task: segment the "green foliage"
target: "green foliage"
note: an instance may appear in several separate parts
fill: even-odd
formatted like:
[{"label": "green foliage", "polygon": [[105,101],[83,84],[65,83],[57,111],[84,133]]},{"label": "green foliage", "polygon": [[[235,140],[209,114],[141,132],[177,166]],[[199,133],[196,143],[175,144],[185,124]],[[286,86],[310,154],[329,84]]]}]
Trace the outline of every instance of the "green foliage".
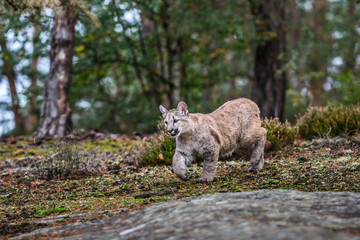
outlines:
[{"label": "green foliage", "polygon": [[36,162],[34,168],[33,172],[34,176],[40,179],[44,179],[48,180],[53,179],[63,179],[65,178],[74,179],[86,176],[90,176],[100,174],[103,170],[103,166],[102,161],[98,159],[94,153],[88,154],[83,153],[78,149],[76,145],[62,144],[64,145],[57,145],[55,148],[54,153],[50,155],[46,155],[44,160]]},{"label": "green foliage", "polygon": [[300,136],[306,139],[310,139],[316,137],[332,137],[344,134],[348,135],[352,135],[359,132],[360,128],[360,105],[358,104],[356,105],[345,106],[341,105],[339,106],[335,106],[319,107],[309,108],[305,114],[298,119],[297,124]]},{"label": "green foliage", "polygon": [[61,213],[68,211],[69,211],[69,208],[61,205],[61,206],[53,208],[54,209],[47,209],[39,210],[33,214],[37,217],[42,217],[50,215],[54,213],[56,214]]},{"label": "green foliage", "polygon": [[268,183],[276,184],[280,182],[279,180],[274,179],[270,179],[269,178]]},{"label": "green foliage", "polygon": [[334,88],[329,91],[328,90],[327,96],[332,103],[338,103],[346,105],[358,103],[360,100],[360,81],[356,79],[355,75],[350,71],[347,71],[340,73],[334,77]]},{"label": "green foliage", "polygon": [[267,131],[267,140],[274,142],[279,147],[291,144],[293,144],[294,141],[297,135],[297,130],[296,128],[292,128],[288,122],[282,123],[278,120],[280,119],[274,118],[276,119],[265,119],[262,124],[262,125]]},{"label": "green foliage", "polygon": [[[107,130],[113,132],[153,132],[156,126],[158,114],[157,108],[160,103],[173,108],[178,100],[174,98],[175,93],[179,93],[179,97],[189,103],[190,112],[209,112],[227,100],[239,97],[250,97],[251,80],[252,76],[250,69],[254,68],[255,47],[258,41],[274,37],[274,32],[261,28],[265,24],[251,14],[250,2],[262,3],[262,1],[214,1],[198,0],[165,1],[151,0],[145,1],[117,0],[111,1],[95,0],[48,1],[25,0],[27,1],[10,1],[17,6],[17,14],[13,14],[13,8],[5,1],[0,1],[0,20],[8,47],[8,52],[0,51],[0,59],[10,58],[16,64],[15,68],[18,84],[26,87],[18,89],[22,115],[29,120],[29,103],[35,95],[37,115],[39,115],[43,87],[46,83],[48,60],[50,49],[50,32],[53,14],[47,10],[39,11],[45,7],[57,8],[59,4],[70,4],[80,11],[76,28],[76,45],[74,49],[73,68],[70,103],[73,114],[72,119],[75,128]],[[327,1],[325,10],[320,12],[309,6],[309,0],[287,1],[285,29],[288,53],[280,57],[284,62],[282,69],[289,73],[287,90],[285,118],[295,124],[295,114],[304,113],[311,100],[312,83],[321,82],[317,86],[323,93],[323,102],[354,104],[360,100],[359,72],[356,62],[358,55],[356,48],[359,38],[357,21],[360,16],[359,6],[353,1]],[[12,111],[10,101],[0,103],[0,115],[7,116],[1,112]],[[36,74],[37,83],[35,88],[28,88],[30,79]],[[32,38],[34,25],[40,27],[39,37]],[[7,125],[13,119],[2,117],[0,124]],[[0,74],[3,80],[3,69],[4,61],[0,61]],[[38,68],[32,68],[31,63],[38,58]],[[317,17],[325,16],[327,21],[315,21]],[[96,22],[101,22],[101,27],[96,27]],[[277,17],[269,14],[269,20]],[[319,26],[310,23],[318,22]]]},{"label": "green foliage", "polygon": [[296,124],[296,115],[301,115],[306,112],[308,104],[309,104],[309,99],[303,97],[300,91],[290,88],[286,90],[286,99],[285,108],[284,119],[285,119],[291,123],[292,125]]},{"label": "green foliage", "polygon": [[176,147],[176,143],[175,139],[165,134],[164,129],[164,125],[159,123],[158,127],[161,131],[159,135],[154,136],[150,141],[145,143],[141,151],[141,155],[139,159],[139,163],[145,166],[164,165],[171,165],[173,156],[175,152]]},{"label": "green foliage", "polygon": [[50,8],[56,11],[62,6],[68,6],[81,12],[89,18],[95,26],[100,26],[97,16],[89,10],[89,6],[86,1],[81,0],[59,1],[37,0],[27,0],[23,1],[0,1],[0,12],[4,12],[7,13],[8,9],[15,13],[34,13],[39,14],[40,10],[43,9]]},{"label": "green foliage", "polygon": [[[190,111],[206,111],[222,104],[229,95],[239,96],[239,87],[231,89],[226,82],[239,77],[238,71],[246,72],[249,68],[248,54],[244,50],[249,51],[247,36],[251,33],[250,29],[245,29],[243,23],[247,14],[247,2],[232,2],[227,0],[210,4],[203,0],[195,2],[187,0],[175,2],[157,1],[114,1],[108,2],[93,0],[91,4],[103,6],[93,9],[102,24],[101,28],[95,28],[85,20],[81,24],[82,31],[77,31],[73,80],[71,91],[72,99],[74,127],[104,129],[114,132],[153,131],[156,126],[158,104],[175,105],[173,97],[175,91],[179,91],[182,100],[191,99]],[[215,85],[219,85],[217,97],[210,100],[204,92],[211,92]],[[139,11],[141,11],[142,22],[137,19]],[[125,16],[136,16],[131,19]]]}]

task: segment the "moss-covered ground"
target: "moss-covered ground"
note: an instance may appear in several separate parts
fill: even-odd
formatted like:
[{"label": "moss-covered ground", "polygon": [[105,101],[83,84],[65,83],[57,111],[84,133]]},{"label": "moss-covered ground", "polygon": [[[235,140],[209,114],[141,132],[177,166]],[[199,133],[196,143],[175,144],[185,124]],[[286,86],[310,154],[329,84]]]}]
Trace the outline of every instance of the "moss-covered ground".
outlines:
[{"label": "moss-covered ground", "polygon": [[[183,198],[190,196],[224,192],[250,191],[260,189],[292,189],[304,191],[347,191],[360,192],[360,138],[354,137],[327,139],[320,139],[309,141],[296,140],[294,145],[288,146],[266,154],[264,171],[260,173],[248,173],[249,162],[238,160],[219,162],[215,181],[211,183],[196,183],[196,179],[201,173],[201,163],[196,163],[191,166],[190,171],[191,179],[187,182],[180,181],[172,172],[171,166],[161,166],[143,167],[138,164],[139,148],[148,138],[125,137],[114,140],[103,140],[99,141],[90,139],[71,141],[70,145],[75,145],[80,157],[92,155],[94,160],[102,164],[98,171],[93,171],[87,175],[83,172],[64,178],[54,176],[45,177],[32,169],[44,166],[36,163],[45,160],[55,153],[59,143],[52,141],[48,141],[39,146],[33,145],[31,137],[4,139],[0,144],[0,239],[13,236],[39,228],[109,216],[134,211],[156,203]],[[57,221],[48,221],[59,215],[65,215]],[[81,215],[75,214],[88,213]]]}]

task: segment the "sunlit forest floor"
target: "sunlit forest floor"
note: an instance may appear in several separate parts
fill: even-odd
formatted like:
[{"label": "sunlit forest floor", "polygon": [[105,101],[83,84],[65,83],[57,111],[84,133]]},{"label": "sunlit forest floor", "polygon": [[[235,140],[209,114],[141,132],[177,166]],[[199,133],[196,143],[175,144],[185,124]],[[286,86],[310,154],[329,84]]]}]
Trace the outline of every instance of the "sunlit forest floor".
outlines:
[{"label": "sunlit forest floor", "polygon": [[[324,138],[310,141],[296,140],[294,145],[266,153],[264,172],[258,173],[248,173],[249,162],[238,160],[218,163],[216,179],[211,183],[195,183],[201,173],[202,163],[194,163],[190,169],[191,180],[187,182],[180,181],[173,173],[170,166],[143,167],[137,162],[143,142],[149,141],[151,136],[144,137],[140,136],[95,133],[91,132],[68,137],[63,143],[48,141],[41,145],[32,145],[32,137],[5,138],[0,144],[0,234],[0,238],[13,236],[39,228],[60,225],[78,221],[86,221],[134,211],[156,203],[193,196],[222,192],[250,191],[260,189],[293,189],[303,191],[347,191],[360,192],[360,137]],[[53,161],[58,158],[69,159],[60,164]],[[82,165],[71,162],[82,159]]]}]

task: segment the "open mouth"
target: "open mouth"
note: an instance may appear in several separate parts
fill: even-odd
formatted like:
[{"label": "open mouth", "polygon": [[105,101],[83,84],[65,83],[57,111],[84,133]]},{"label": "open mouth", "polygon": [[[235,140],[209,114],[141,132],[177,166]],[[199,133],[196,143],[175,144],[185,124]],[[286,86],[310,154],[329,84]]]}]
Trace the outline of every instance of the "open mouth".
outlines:
[{"label": "open mouth", "polygon": [[173,137],[174,137],[179,133],[178,129],[173,130],[171,133],[168,133]]}]

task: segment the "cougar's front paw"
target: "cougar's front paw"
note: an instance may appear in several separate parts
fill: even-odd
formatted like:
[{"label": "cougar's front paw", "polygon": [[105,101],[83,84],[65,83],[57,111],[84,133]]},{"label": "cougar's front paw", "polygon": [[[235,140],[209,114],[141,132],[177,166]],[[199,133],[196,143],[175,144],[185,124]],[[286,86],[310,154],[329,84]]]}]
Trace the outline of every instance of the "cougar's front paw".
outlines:
[{"label": "cougar's front paw", "polygon": [[197,183],[208,182],[212,182],[214,179],[214,177],[211,177],[207,176],[209,177],[203,176],[200,177],[200,178],[196,180]]},{"label": "cougar's front paw", "polygon": [[253,172],[258,173],[256,172],[260,172],[263,171],[259,169],[255,167],[256,168],[250,167],[247,169],[247,172]]},{"label": "cougar's front paw", "polygon": [[176,174],[178,178],[179,178],[184,181],[188,181],[189,179],[189,174],[187,173],[183,174]]},{"label": "cougar's front paw", "polygon": [[188,181],[189,179],[189,177],[188,176],[184,177],[177,176],[182,180],[184,181]]}]

